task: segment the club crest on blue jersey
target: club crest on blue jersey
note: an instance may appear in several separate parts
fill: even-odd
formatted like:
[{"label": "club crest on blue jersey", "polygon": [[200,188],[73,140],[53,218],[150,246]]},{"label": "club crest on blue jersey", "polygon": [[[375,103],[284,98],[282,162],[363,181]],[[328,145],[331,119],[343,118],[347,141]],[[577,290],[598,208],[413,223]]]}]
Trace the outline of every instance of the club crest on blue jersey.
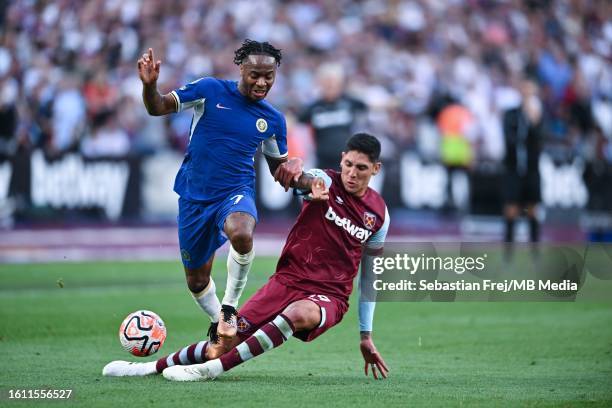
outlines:
[{"label": "club crest on blue jersey", "polygon": [[366,211],[363,215],[363,219],[365,227],[370,230],[375,226],[376,220],[376,215],[372,213]]},{"label": "club crest on blue jersey", "polygon": [[181,252],[181,256],[183,260],[189,262],[191,259],[191,257],[188,251],[184,249],[182,249]]},{"label": "club crest on blue jersey", "polygon": [[261,118],[256,121],[256,126],[258,131],[262,133],[266,132],[267,128],[268,130],[268,125],[265,119],[264,119]]}]

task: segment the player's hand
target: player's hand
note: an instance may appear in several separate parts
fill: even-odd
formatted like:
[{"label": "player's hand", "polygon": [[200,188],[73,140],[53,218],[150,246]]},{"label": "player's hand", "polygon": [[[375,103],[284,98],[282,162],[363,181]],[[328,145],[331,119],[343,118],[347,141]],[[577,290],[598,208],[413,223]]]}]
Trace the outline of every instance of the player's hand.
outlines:
[{"label": "player's hand", "polygon": [[317,177],[313,179],[311,187],[311,193],[308,194],[309,199],[312,201],[325,201],[329,200],[329,191],[325,184],[324,179]]},{"label": "player's hand", "polygon": [[141,80],[144,85],[151,85],[156,83],[159,77],[161,61],[159,59],[155,62],[154,58],[153,49],[149,48],[147,52],[143,54],[137,63],[139,76]]},{"label": "player's hand", "polygon": [[373,377],[376,379],[382,379],[387,377],[389,370],[385,363],[380,354],[377,350],[371,338],[369,337],[367,338],[362,338],[360,345],[360,349],[362,354],[365,361],[365,375],[368,376],[368,370],[370,367]]},{"label": "player's hand", "polygon": [[290,159],[287,161],[280,164],[277,168],[274,174],[274,179],[280,183],[285,189],[287,192],[291,186],[291,182],[297,183],[303,171],[303,162],[301,158],[296,157]]}]

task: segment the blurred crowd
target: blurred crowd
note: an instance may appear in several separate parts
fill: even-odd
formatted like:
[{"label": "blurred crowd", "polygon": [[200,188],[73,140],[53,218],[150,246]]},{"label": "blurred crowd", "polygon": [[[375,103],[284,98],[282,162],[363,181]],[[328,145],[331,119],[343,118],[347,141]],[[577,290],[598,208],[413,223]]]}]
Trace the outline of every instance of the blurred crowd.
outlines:
[{"label": "blurred crowd", "polygon": [[0,1],[0,151],[9,154],[41,146],[50,155],[77,150],[90,157],[154,153],[168,148],[183,151],[187,143],[191,116],[190,111],[160,119],[148,116],[141,102],[141,87],[136,70],[136,59],[150,46],[162,62],[159,89],[164,93],[205,75],[237,80],[238,71],[233,62],[233,52],[245,38],[268,41],[283,50],[283,59],[270,101],[288,116],[290,146],[297,154],[310,155],[315,151],[309,125],[298,122],[302,111],[321,96],[323,90],[316,70],[330,61],[342,67],[341,88],[367,106],[359,125],[384,139],[383,155],[389,160],[410,149],[426,160],[440,160],[444,137],[460,137],[468,142],[469,150],[458,162],[466,166],[502,161],[504,155],[503,112],[520,104],[519,81],[531,77],[537,84],[544,124],[544,149],[556,155],[612,162],[612,3],[605,0],[392,0],[298,0],[42,0]]}]

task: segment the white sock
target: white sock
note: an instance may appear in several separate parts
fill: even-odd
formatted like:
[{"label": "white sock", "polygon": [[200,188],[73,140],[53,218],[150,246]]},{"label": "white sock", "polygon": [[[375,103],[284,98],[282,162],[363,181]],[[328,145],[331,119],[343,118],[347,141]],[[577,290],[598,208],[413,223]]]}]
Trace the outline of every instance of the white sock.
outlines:
[{"label": "white sock", "polygon": [[228,273],[227,278],[227,283],[224,297],[222,303],[229,306],[237,307],[239,299],[247,282],[247,276],[254,258],[254,253],[253,248],[248,254],[239,254],[230,244],[230,250],[228,255],[227,264]]},{"label": "white sock", "polygon": [[212,322],[217,322],[221,308],[221,305],[218,298],[216,294],[216,287],[214,281],[211,276],[209,283],[201,292],[197,293],[191,293],[194,299],[204,312],[208,315]]}]

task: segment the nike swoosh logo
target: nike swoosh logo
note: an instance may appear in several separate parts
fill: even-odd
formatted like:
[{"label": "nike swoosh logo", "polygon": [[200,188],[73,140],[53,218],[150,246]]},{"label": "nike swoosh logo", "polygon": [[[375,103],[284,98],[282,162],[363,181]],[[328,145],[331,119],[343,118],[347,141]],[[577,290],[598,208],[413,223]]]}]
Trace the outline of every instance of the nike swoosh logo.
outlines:
[{"label": "nike swoosh logo", "polygon": [[219,103],[217,103],[216,106],[216,108],[220,109],[224,109],[231,110],[231,108],[223,106]]}]

